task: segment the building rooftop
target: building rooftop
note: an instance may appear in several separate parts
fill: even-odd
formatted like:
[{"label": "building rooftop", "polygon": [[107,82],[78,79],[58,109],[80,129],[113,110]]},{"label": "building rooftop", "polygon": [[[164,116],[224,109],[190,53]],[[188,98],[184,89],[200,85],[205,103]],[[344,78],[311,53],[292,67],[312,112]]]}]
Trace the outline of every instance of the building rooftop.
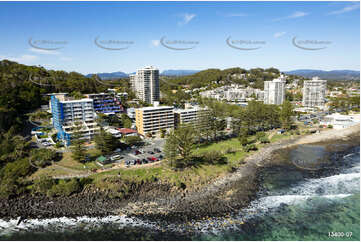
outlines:
[{"label": "building rooftop", "polygon": [[118,128],[119,132],[125,135],[128,134],[137,133],[137,130],[126,128]]},{"label": "building rooftop", "polygon": [[157,107],[152,106],[150,107],[137,108],[136,110],[140,110],[144,111],[153,110],[165,109],[169,109],[169,108],[173,109],[173,107],[169,106],[155,106]]}]

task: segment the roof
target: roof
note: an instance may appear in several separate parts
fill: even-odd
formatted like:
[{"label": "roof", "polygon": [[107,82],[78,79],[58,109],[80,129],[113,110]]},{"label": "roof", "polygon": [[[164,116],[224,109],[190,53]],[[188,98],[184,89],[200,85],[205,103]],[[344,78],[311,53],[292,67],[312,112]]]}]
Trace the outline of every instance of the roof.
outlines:
[{"label": "roof", "polygon": [[119,128],[117,129],[121,132],[120,133],[127,135],[125,134],[137,133],[137,130],[132,129],[128,128]]},{"label": "roof", "polygon": [[151,110],[167,109],[175,109],[171,106],[158,106],[156,107],[152,106],[148,106],[150,107],[137,108],[136,110],[146,111]]},{"label": "roof", "polygon": [[97,161],[104,162],[106,159],[107,161],[107,158],[103,156],[99,156],[97,159]]}]

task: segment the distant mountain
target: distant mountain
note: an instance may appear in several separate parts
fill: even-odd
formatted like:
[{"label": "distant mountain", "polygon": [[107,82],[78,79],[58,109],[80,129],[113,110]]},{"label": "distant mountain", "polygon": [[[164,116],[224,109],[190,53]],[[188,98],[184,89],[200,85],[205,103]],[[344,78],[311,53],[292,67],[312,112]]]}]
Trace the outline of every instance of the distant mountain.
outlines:
[{"label": "distant mountain", "polygon": [[[103,80],[110,79],[114,79],[128,77],[128,74],[127,74],[123,72],[113,72],[109,73],[94,73],[96,74]],[[86,77],[90,77],[95,74],[89,74],[87,75],[86,76]]]},{"label": "distant mountain", "polygon": [[159,75],[170,76],[185,76],[194,74],[200,71],[198,70],[165,70]]},{"label": "distant mountain", "polygon": [[309,78],[316,76],[320,77],[321,79],[332,80],[360,80],[360,71],[348,70],[338,70],[326,71],[320,70],[302,69],[298,69],[300,70],[296,70],[285,72],[287,74],[297,75]]}]

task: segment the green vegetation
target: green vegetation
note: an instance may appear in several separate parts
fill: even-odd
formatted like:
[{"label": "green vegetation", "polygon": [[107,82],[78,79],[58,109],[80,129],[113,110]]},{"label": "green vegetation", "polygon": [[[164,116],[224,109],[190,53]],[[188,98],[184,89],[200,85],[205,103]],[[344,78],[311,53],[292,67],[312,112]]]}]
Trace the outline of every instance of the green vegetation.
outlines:
[{"label": "green vegetation", "polygon": [[121,116],[121,123],[124,128],[131,128],[132,122],[130,118],[125,114],[123,113]]},{"label": "green vegetation", "polygon": [[105,91],[107,87],[99,83],[93,78],[88,78],[76,72],[70,72],[47,70],[42,67],[32,66],[28,66],[6,60],[0,61],[0,83],[2,88],[0,90],[0,132],[5,132],[13,126],[19,132],[24,126],[27,118],[25,114],[41,107],[41,104],[48,104],[48,97],[42,94],[57,92],[72,92],[89,93]]},{"label": "green vegetation", "polygon": [[284,101],[281,107],[280,118],[281,124],[282,122],[282,128],[287,129],[285,130],[290,130],[292,127],[293,122],[292,117],[293,115],[294,117],[293,107],[291,103],[287,100],[285,101]]},{"label": "green vegetation", "polygon": [[84,162],[85,160],[86,151],[84,145],[85,141],[82,137],[81,131],[82,127],[83,126],[79,123],[76,123],[72,134],[71,135],[71,144],[72,158],[78,161]]},{"label": "green vegetation", "polygon": [[104,154],[109,154],[118,147],[119,147],[120,143],[118,139],[113,136],[112,134],[105,132],[103,128],[101,128],[99,134],[96,135],[94,140],[95,140],[96,145],[97,149],[101,151],[103,155]]},{"label": "green vegetation", "polygon": [[124,138],[124,142],[128,145],[130,146],[135,145],[139,145],[143,143],[143,140],[138,136],[128,136]]},{"label": "green vegetation", "polygon": [[31,158],[30,162],[36,166],[40,167],[44,167],[50,165],[52,161],[56,160],[58,157],[57,153],[53,150],[48,149],[44,148],[39,148],[41,149],[32,149],[30,153]]},{"label": "green vegetation", "polygon": [[[166,140],[166,143],[164,148],[164,152],[166,157],[170,162],[170,164],[176,166],[176,167],[186,165],[191,159],[192,150],[195,137],[195,131],[192,125],[182,125],[175,130],[170,132]],[[179,155],[179,160],[178,158]]]}]

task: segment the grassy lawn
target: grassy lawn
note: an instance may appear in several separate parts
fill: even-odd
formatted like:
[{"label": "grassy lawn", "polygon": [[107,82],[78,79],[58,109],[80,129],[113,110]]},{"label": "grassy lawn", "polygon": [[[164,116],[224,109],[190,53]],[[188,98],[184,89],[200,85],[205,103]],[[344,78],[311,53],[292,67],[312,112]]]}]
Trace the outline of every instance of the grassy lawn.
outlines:
[{"label": "grassy lawn", "polygon": [[[217,178],[228,174],[231,166],[236,167],[241,165],[240,161],[244,160],[248,156],[257,151],[247,152],[243,151],[237,137],[231,139],[209,144],[203,144],[194,148],[193,153],[197,155],[212,151],[222,152],[227,158],[227,164],[218,165],[208,164],[201,164],[195,167],[190,167],[180,171],[173,170],[165,162],[152,166],[148,166],[130,169],[128,168],[120,168],[93,174],[89,177],[94,179],[94,182],[97,186],[106,188],[107,185],[102,178],[119,176],[123,179],[137,182],[142,181],[151,181],[155,178],[164,182],[168,182],[174,184],[184,183],[188,187],[202,186]],[[94,168],[100,168],[93,161],[85,164],[80,163],[72,159],[70,151],[63,155],[62,160],[53,165],[37,171],[31,178],[35,178],[44,175],[55,176],[77,174],[82,174]],[[270,141],[273,142],[292,137],[288,132],[283,134],[274,134]],[[93,158],[100,155],[99,150],[92,149],[87,152]],[[250,136],[249,140],[255,143],[255,136]],[[264,146],[264,144],[257,144],[258,149]],[[268,136],[271,132],[267,132]]]},{"label": "grassy lawn", "polygon": [[[83,174],[95,168],[99,168],[99,166],[94,162],[88,162],[84,164],[79,162],[75,160],[71,157],[71,152],[65,152],[62,159],[54,164],[50,166],[40,169],[33,174],[30,178],[30,179],[34,179],[43,175],[48,176],[53,176],[72,175]],[[89,155],[92,156],[98,154],[97,150],[93,149],[88,151]]]}]

